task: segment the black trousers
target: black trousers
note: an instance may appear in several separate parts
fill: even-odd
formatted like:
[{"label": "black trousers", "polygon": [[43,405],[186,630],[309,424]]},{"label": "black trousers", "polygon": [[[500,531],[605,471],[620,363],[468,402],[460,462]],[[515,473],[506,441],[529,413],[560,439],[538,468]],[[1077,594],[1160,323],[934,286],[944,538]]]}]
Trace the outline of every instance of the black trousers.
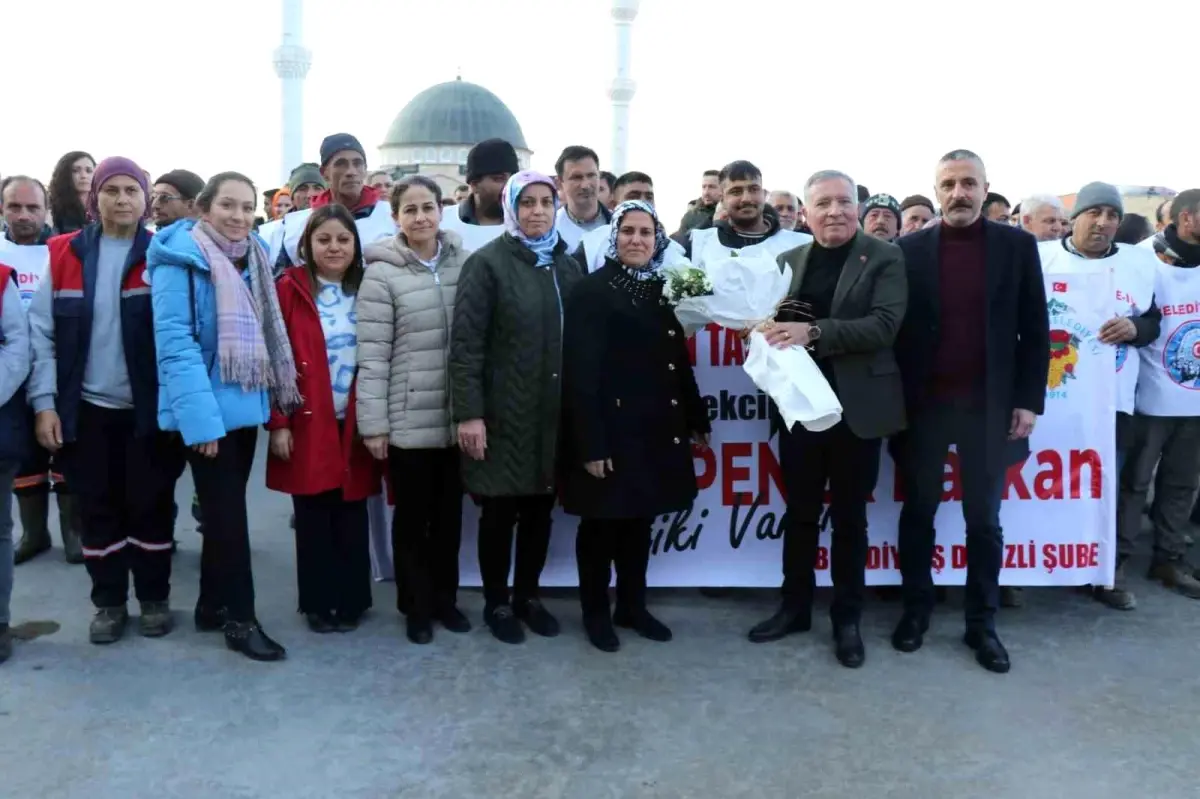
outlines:
[{"label": "black trousers", "polygon": [[877,479],[881,447],[881,439],[864,440],[857,436],[842,422],[827,430],[813,433],[798,425],[780,436],[780,456],[787,497],[787,523],[784,529],[783,558],[783,602],[791,611],[810,616],[815,592],[815,565],[826,486],[830,492],[831,540],[831,573],[835,595],[830,613],[834,626],[859,622],[864,601],[868,542],[866,506]]},{"label": "black trousers", "polygon": [[614,565],[617,577],[617,609],[627,612],[644,609],[646,602],[646,575],[650,553],[652,519],[605,519],[585,518],[580,521],[576,539],[576,552],[582,613],[585,619],[607,615],[610,609],[608,591]]},{"label": "black trousers", "polygon": [[356,619],[372,606],[370,559],[368,544],[368,516],[366,500],[346,501],[339,489],[315,495],[294,495],[296,558],[298,593],[298,610],[302,613]]},{"label": "black trousers", "polygon": [[92,581],[91,599],[96,607],[120,607],[127,602],[129,574],[132,570],[135,593],[139,601],[167,602],[170,588],[173,496],[182,446],[177,437],[162,432],[136,438],[134,411],[110,409],[83,402],[80,407],[76,440],[63,448],[60,461],[79,500],[82,523],[81,540],[86,566]]},{"label": "black trousers", "polygon": [[[911,417],[901,453],[905,499],[899,521],[899,554],[905,612],[928,619],[935,605],[935,593],[931,570],[935,538],[934,519],[942,499],[944,487],[944,465],[949,446],[956,443],[962,491],[962,511],[966,528],[967,566],[964,605],[967,627],[994,631],[994,618],[999,602],[999,577],[1003,560],[1003,535],[999,515],[1006,470],[987,454],[989,439],[1002,435],[1002,431],[989,431],[983,410],[947,405],[929,409]],[[993,446],[1003,445],[1003,441],[990,441]]]},{"label": "black trousers", "polygon": [[253,463],[258,430],[255,426],[228,432],[219,442],[217,455],[210,459],[189,448],[188,457],[205,527],[202,545],[199,606],[216,609],[224,608],[230,621],[246,622],[255,620],[255,600],[247,515],[247,485]]},{"label": "black trousers", "polygon": [[462,525],[463,491],[460,473],[460,454],[458,448],[404,449],[391,447],[389,451],[389,468],[395,501],[392,529],[393,558],[398,609],[425,621],[436,611],[456,605],[459,582],[459,555]]},{"label": "black trousers", "polygon": [[552,524],[551,515],[555,502],[555,495],[532,495],[526,496],[482,497],[478,537],[478,553],[486,608],[509,603],[508,576],[513,563],[514,526],[516,526],[516,551],[512,598],[516,603],[537,598],[541,571],[544,567],[548,551]]}]

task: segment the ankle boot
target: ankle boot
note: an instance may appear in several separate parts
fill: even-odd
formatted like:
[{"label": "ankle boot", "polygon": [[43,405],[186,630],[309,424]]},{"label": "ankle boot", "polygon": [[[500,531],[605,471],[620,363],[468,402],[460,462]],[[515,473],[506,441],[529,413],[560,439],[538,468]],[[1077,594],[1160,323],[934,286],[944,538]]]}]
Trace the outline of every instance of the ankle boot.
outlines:
[{"label": "ankle boot", "polygon": [[58,493],[57,499],[60,521],[60,529],[64,550],[66,562],[70,564],[82,564],[84,560],[81,539],[81,515],[78,497],[68,493]]},{"label": "ankle boot", "polygon": [[14,552],[14,564],[19,565],[50,549],[51,542],[48,526],[49,491],[26,495],[17,495],[19,513],[22,529],[22,536]]},{"label": "ankle boot", "polygon": [[270,638],[256,621],[249,622],[227,622],[223,629],[227,647],[232,650],[240,653],[253,660],[260,661],[277,661],[286,658],[285,648]]}]

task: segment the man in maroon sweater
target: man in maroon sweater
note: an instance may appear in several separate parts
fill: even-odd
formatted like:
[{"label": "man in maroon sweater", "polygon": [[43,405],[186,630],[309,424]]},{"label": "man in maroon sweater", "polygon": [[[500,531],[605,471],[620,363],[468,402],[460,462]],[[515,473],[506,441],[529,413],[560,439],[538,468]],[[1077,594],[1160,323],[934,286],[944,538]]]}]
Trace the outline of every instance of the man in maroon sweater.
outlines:
[{"label": "man in maroon sweater", "polygon": [[945,460],[949,445],[956,444],[963,492],[962,510],[966,525],[967,567],[965,596],[966,642],[984,668],[1001,674],[1010,670],[1009,656],[996,634],[994,619],[998,603],[1003,540],[999,514],[1006,468],[1029,457],[1028,439],[1043,408],[1049,362],[1049,332],[1044,288],[1035,238],[1023,230],[982,219],[981,209],[989,188],[982,159],[965,149],[943,155],[936,168],[935,191],[943,212],[941,223],[899,239],[908,272],[909,307],[895,345],[909,416],[909,429],[897,438],[895,451],[905,488],[905,501],[899,523],[899,551],[905,610],[892,638],[895,649],[911,653],[921,647],[935,601],[931,565],[935,539],[934,518],[942,498]]}]

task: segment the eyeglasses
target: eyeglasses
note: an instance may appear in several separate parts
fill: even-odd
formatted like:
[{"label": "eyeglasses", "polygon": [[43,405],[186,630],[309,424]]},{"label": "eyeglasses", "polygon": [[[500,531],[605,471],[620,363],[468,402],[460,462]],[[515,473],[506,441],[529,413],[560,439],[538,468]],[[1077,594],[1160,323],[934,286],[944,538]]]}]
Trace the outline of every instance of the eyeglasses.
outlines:
[{"label": "eyeglasses", "polygon": [[180,195],[176,195],[167,193],[156,193],[151,195],[150,199],[152,204],[157,204],[160,202],[164,204],[183,199]]}]

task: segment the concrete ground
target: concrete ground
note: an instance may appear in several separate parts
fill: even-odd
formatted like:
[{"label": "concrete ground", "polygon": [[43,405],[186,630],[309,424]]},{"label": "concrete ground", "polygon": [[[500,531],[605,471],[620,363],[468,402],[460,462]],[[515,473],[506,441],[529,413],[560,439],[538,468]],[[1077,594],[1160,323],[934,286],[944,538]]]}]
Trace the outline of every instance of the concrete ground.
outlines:
[{"label": "concrete ground", "polygon": [[[745,592],[726,599],[705,599],[693,591],[657,591],[652,606],[677,634],[674,643],[654,644],[623,634],[620,654],[601,655],[586,644],[570,591],[548,599],[564,623],[564,635],[512,648],[492,640],[479,622],[481,597],[470,590],[461,602],[477,629],[463,637],[437,631],[434,645],[418,648],[405,640],[391,584],[376,584],[376,611],[356,633],[317,637],[296,613],[288,498],[256,488],[253,538],[260,616],[266,629],[290,648],[285,664],[256,664],[226,651],[220,636],[193,632],[189,615],[197,593],[198,540],[188,519],[180,526],[173,599],[180,627],[164,640],[129,637],[106,649],[87,644],[88,582],[82,567],[66,567],[59,549],[17,569],[14,620],[52,620],[62,629],[18,646],[14,659],[0,668],[0,795],[3,799],[323,797],[505,798],[838,797],[1049,799],[1197,796],[1199,605],[1138,580],[1139,610],[1116,613],[1071,590],[1027,590],[1025,609],[1003,611],[999,626],[1015,665],[1006,677],[983,672],[961,642],[961,607],[953,600],[941,609],[923,651],[901,656],[887,642],[898,608],[873,602],[865,619],[868,665],[855,672],[836,665],[823,618],[815,632],[767,645],[749,644],[744,633],[774,609],[770,592]],[[191,486],[180,484],[181,505]]]}]

